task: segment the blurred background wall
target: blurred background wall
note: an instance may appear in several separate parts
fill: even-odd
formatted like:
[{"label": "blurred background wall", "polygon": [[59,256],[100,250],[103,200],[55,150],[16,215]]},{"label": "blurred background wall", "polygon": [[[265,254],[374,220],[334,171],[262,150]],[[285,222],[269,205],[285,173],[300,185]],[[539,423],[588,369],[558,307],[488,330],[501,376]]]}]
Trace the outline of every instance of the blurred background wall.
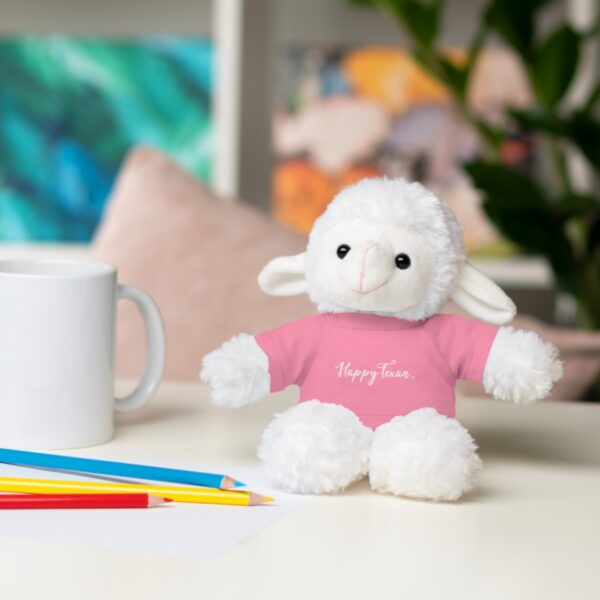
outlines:
[{"label": "blurred background wall", "polygon": [[[0,0],[0,242],[90,242],[103,216],[125,154],[138,145],[153,145],[181,168],[225,198],[241,198],[291,230],[305,235],[330,198],[342,187],[365,176],[401,176],[420,180],[447,199],[465,227],[465,241],[478,266],[509,290],[523,312],[548,322],[575,326],[581,306],[593,307],[599,273],[593,260],[598,260],[597,180],[592,175],[597,142],[584,139],[586,132],[600,130],[590,109],[576,131],[589,156],[574,150],[578,139],[559,139],[571,177],[566,197],[556,197],[557,167],[544,144],[521,122],[507,128],[504,120],[507,105],[530,111],[536,100],[521,62],[499,34],[490,37],[474,68],[466,108],[490,125],[505,129],[494,170],[509,169],[516,187],[507,193],[501,176],[495,189],[519,206],[527,180],[541,186],[546,204],[533,211],[492,221],[481,204],[491,199],[476,188],[463,165],[486,157],[483,146],[459,114],[448,87],[415,62],[406,30],[384,11],[356,8],[347,0],[137,0],[128,2],[76,0]],[[435,41],[455,66],[462,67],[489,0],[447,0],[440,34]],[[598,76],[598,45],[587,32],[580,52],[558,52],[550,65],[566,56],[559,69],[571,86],[560,107],[566,112],[585,103]],[[592,28],[599,10],[595,0],[549,0],[534,25],[539,39],[547,38],[560,25],[582,32]],[[561,255],[579,251],[588,243],[584,273],[581,259],[563,261]],[[564,214],[551,208],[557,201],[564,202]],[[577,239],[579,227],[588,241]],[[594,330],[593,319],[584,326]]]}]

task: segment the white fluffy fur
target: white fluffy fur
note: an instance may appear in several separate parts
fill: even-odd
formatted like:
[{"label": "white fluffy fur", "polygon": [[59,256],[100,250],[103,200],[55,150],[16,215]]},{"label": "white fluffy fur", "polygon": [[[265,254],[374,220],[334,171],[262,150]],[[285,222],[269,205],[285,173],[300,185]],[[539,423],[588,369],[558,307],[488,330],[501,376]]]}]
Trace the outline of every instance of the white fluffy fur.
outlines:
[{"label": "white fluffy fur", "polygon": [[200,373],[200,379],[211,387],[213,403],[225,407],[236,408],[255,402],[268,395],[270,388],[270,380],[268,358],[258,344],[253,336],[242,333],[225,342],[221,347],[205,356],[203,360],[203,367]]},{"label": "white fluffy fur", "polygon": [[[334,199],[313,226],[306,251],[298,255],[278,257],[264,267],[258,278],[261,289],[270,295],[283,296],[308,292],[320,312],[360,312],[413,320],[428,318],[439,311],[449,297],[473,316],[497,325],[509,322],[515,315],[515,305],[496,284],[465,261],[465,251],[461,237],[462,229],[447,205],[418,183],[409,183],[404,178],[364,180],[343,189]],[[403,269],[396,268],[395,257],[405,253],[411,260],[410,267]],[[345,256],[338,256],[338,248],[348,247]]]},{"label": "white fluffy fur", "polygon": [[365,476],[368,470],[370,448],[373,432],[364,426],[355,414],[342,406],[312,400],[303,402],[281,414],[277,415],[265,431],[257,454],[262,461],[264,473],[282,489],[290,492],[319,494],[338,492],[356,480]]},{"label": "white fluffy fur", "polygon": [[561,378],[563,371],[562,364],[558,357],[558,351],[552,344],[545,342],[535,333],[530,331],[516,330],[511,327],[501,327],[492,345],[484,371],[483,384],[486,391],[499,399],[506,400],[519,404],[528,404],[548,396],[554,382]]},{"label": "white fluffy fur", "polygon": [[[450,295],[474,315],[495,323],[508,322],[515,308],[497,286],[466,264],[461,228],[449,208],[421,185],[400,179],[370,179],[348,187],[338,194],[312,228],[306,254],[275,259],[261,272],[260,285],[268,293],[283,295],[300,293],[307,290],[321,312],[341,312],[356,311],[414,320],[427,318],[438,312]],[[313,401],[302,403],[275,418],[264,433],[259,452],[265,472],[281,489],[305,493],[337,492],[369,472],[372,488],[380,492],[436,500],[455,500],[475,486],[481,463],[471,436],[455,419],[446,418],[430,408],[396,418],[373,432],[362,425],[356,415],[344,407]],[[556,349],[533,333],[502,328],[496,338],[486,364],[483,381],[486,390],[499,398],[523,404],[544,397],[563,372]],[[253,337],[241,333],[204,358],[201,379],[211,386],[214,404],[237,408],[256,401],[269,393],[268,359]],[[396,269],[394,256],[402,251],[413,259],[410,269]],[[341,260],[336,253],[341,243],[350,245],[351,251]]]},{"label": "white fluffy fur", "polygon": [[[310,298],[321,312],[346,312],[356,310],[406,319],[417,320],[428,317],[438,312],[450,294],[454,282],[465,259],[465,251],[462,241],[462,228],[449,208],[419,183],[410,183],[403,179],[366,179],[344,189],[335,197],[321,217],[315,222],[309,237],[306,256],[306,276]],[[353,222],[366,223],[382,223],[389,227],[399,227],[396,237],[398,245],[397,252],[402,252],[403,229],[422,240],[420,244],[432,253],[431,270],[426,276],[427,282],[426,291],[420,295],[419,301],[409,306],[400,306],[398,310],[389,309],[381,310],[375,305],[370,307],[365,297],[363,306],[350,306],[332,300],[331,287],[332,277],[319,277],[318,265],[323,259],[323,244],[328,234],[339,224]]]},{"label": "white fluffy fur", "polygon": [[441,501],[456,500],[475,486],[482,466],[481,460],[476,453],[476,446],[466,429],[456,420],[439,414],[431,407],[412,412],[408,415],[398,417],[376,429],[373,440],[369,474],[371,486],[375,491],[403,496]]}]

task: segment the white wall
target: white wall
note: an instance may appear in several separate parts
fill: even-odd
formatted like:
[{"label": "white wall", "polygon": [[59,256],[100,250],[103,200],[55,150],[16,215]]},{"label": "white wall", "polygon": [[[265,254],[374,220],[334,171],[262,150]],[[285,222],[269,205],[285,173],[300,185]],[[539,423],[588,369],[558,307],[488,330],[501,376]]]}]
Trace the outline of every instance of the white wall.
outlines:
[{"label": "white wall", "polygon": [[86,34],[136,34],[152,32],[205,34],[210,32],[212,2],[208,0],[0,0],[0,33],[41,33],[62,32]]},{"label": "white wall", "polygon": [[[369,9],[362,9],[351,6],[347,0],[276,0],[278,23],[276,33],[279,43],[320,43],[343,44],[395,44],[406,41],[399,28],[388,15]],[[449,0],[444,29],[447,43],[462,43],[472,35],[480,7],[485,4],[484,0]]]}]

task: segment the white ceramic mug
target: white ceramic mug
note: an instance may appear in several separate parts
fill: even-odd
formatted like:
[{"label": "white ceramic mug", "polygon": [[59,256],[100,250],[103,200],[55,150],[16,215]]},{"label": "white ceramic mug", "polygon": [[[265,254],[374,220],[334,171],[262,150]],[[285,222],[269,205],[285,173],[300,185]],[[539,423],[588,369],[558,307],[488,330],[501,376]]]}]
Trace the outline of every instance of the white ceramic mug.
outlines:
[{"label": "white ceramic mug", "polygon": [[[117,270],[110,265],[92,262],[52,260],[0,260],[0,446],[36,449],[53,449],[91,446],[106,442],[112,438],[114,427],[114,411],[127,412],[142,406],[153,394],[161,378],[165,357],[164,331],[159,310],[148,294],[133,286],[117,285]],[[114,400],[114,366],[117,299],[131,299],[140,309],[147,329],[148,349],[145,370],[139,385],[130,396]]]}]

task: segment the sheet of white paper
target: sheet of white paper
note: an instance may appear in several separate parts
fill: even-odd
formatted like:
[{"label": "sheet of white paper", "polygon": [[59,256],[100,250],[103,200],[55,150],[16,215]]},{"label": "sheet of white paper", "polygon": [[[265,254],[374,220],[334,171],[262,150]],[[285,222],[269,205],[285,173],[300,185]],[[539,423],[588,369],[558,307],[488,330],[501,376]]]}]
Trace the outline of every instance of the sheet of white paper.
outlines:
[{"label": "sheet of white paper", "polygon": [[[286,494],[272,488],[256,469],[180,464],[163,464],[176,468],[186,468],[219,473],[224,472],[246,483],[249,489],[276,498],[274,504],[254,507],[174,503],[151,509],[41,510],[0,510],[0,537],[25,539],[162,555],[200,557],[215,557],[223,554],[236,545],[271,525],[307,500],[306,496]],[[94,478],[59,472],[38,470],[10,465],[0,464],[0,476],[55,479],[99,480]]]}]

